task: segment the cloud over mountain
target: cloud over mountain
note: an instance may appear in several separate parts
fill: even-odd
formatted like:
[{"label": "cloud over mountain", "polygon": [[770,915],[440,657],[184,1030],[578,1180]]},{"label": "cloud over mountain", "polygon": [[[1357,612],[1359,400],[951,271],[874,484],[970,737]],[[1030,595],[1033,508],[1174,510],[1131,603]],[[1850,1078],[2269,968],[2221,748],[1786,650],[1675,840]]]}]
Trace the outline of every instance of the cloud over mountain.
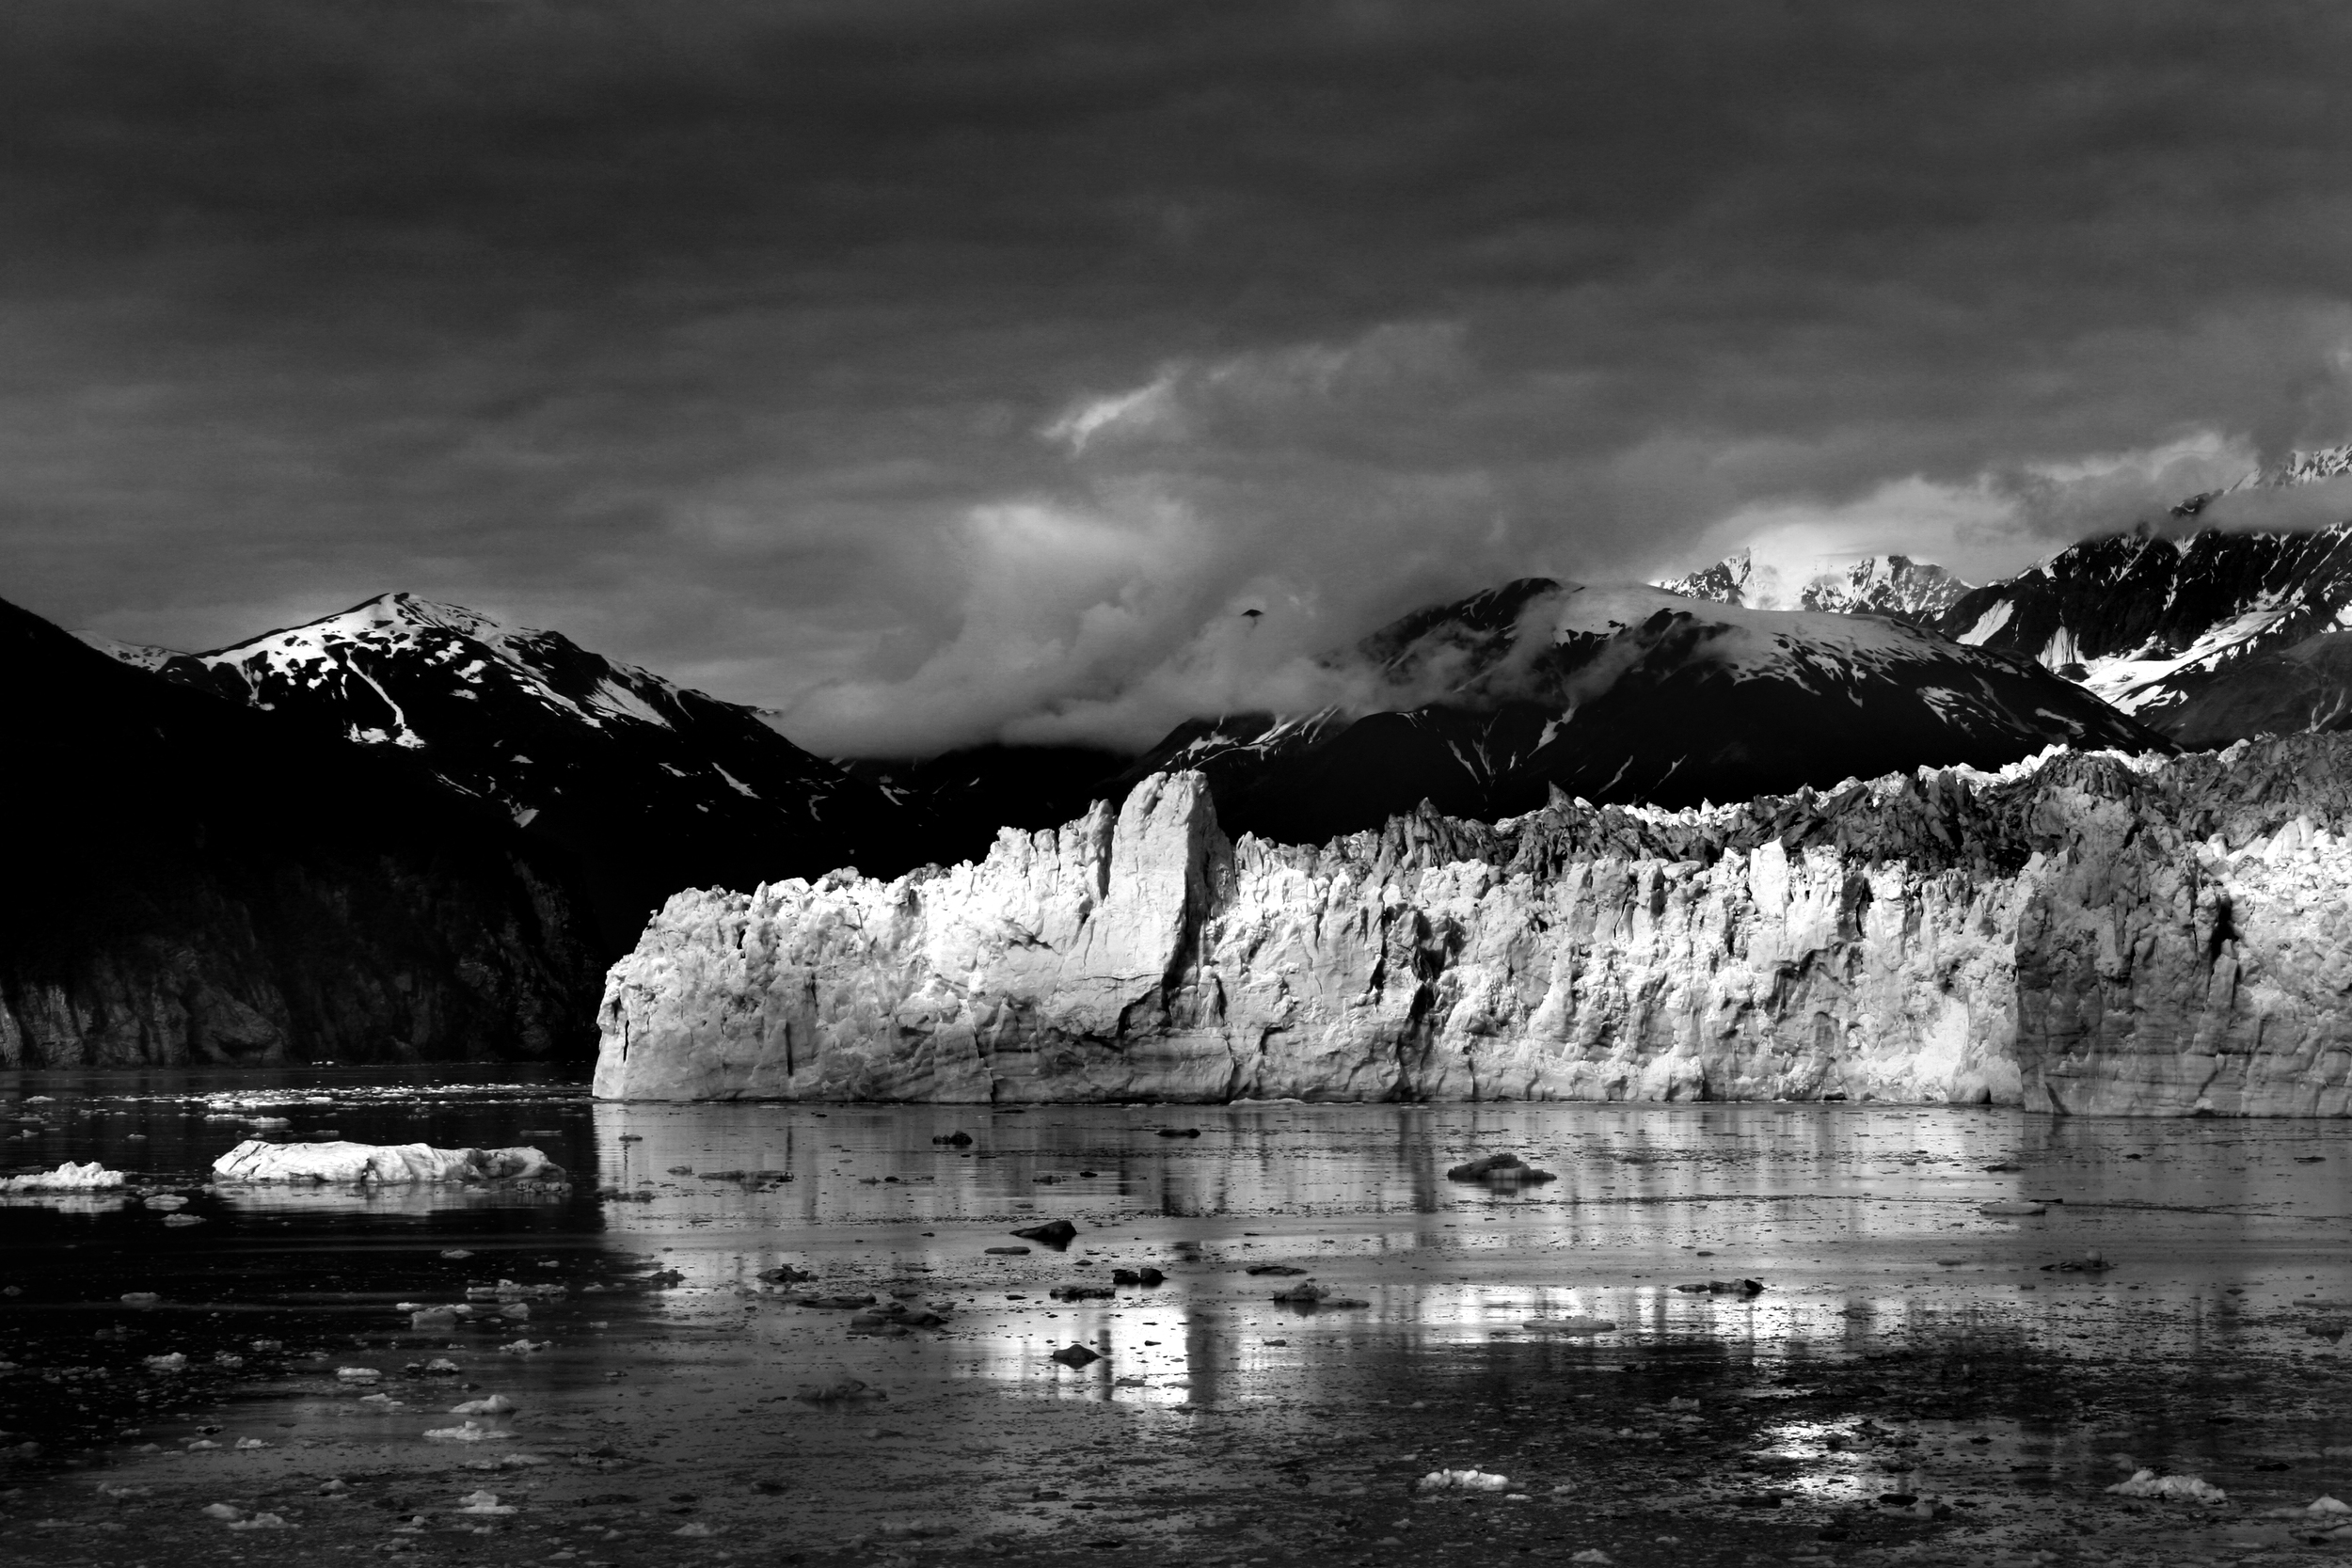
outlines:
[{"label": "cloud over mountain", "polygon": [[2347,431],[2352,132],[2337,80],[2352,18],[2323,8],[2105,3],[2013,8],[1319,4],[600,5],[25,0],[0,20],[0,578],[42,613],[136,641],[209,647],[396,587],[549,626],[731,699],[794,709],[796,737],[820,748],[901,750],[1002,735],[1139,736],[1229,694],[1268,706],[1308,658],[1408,607],[1528,573],[1624,578],[1704,566],[1750,524],[1820,533],[1856,554],[1900,550],[1979,578]]}]

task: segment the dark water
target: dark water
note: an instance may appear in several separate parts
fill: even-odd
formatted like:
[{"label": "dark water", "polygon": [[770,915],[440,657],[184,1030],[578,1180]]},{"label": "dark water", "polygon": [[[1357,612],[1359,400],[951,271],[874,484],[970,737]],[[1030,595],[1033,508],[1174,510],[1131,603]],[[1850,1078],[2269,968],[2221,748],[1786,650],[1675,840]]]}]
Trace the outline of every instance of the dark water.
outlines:
[{"label": "dark water", "polygon": [[[1604,1431],[1672,1454],[1679,1433],[1740,1413],[1741,1465],[1820,1508],[1867,1507],[1892,1485],[2008,1508],[2115,1481],[2124,1461],[2211,1474],[2248,1495],[2351,1488],[2352,1415],[2328,1398],[2352,1286],[2352,1131],[2334,1123],[2055,1121],[1986,1109],[1858,1105],[1029,1107],[596,1105],[574,1086],[323,1073],[297,1082],[211,1076],[7,1079],[10,1171],[93,1159],[188,1196],[192,1227],[118,1196],[18,1200],[0,1208],[0,1421],[28,1475],[184,1463],[193,1441],[206,1465],[262,1466],[306,1444],[392,1464],[448,1465],[449,1388],[410,1370],[439,1357],[523,1405],[503,1452],[582,1453],[655,1437],[683,1463],[771,1465],[818,1434],[871,1418],[789,1400],[796,1388],[858,1380],[981,1475],[1075,1411],[1195,1465],[1203,1418],[1244,1414],[1265,1445],[1355,1422],[1359,1465],[1498,1464],[1515,1412],[1592,1409]],[[443,1188],[205,1190],[204,1171],[262,1115],[286,1120],[266,1136],[541,1148],[579,1175],[567,1194]],[[891,1339],[849,1335],[844,1313],[782,1305],[760,1273],[788,1263],[831,1291],[899,1291],[946,1310],[946,1328]],[[564,1291],[455,1330],[414,1331],[403,1305],[444,1305],[500,1279]],[[1500,1194],[1445,1180],[1448,1165],[1513,1148],[1560,1180]],[[1565,1462],[1570,1434],[1508,1451],[1514,1486],[1540,1497],[1594,1470]],[[1832,1386],[1895,1402],[1900,1469],[1851,1407],[1795,1397]],[[1248,1275],[1264,1262],[1295,1267],[1363,1308],[1299,1312],[1269,1299],[1293,1277]],[[1056,1302],[1047,1291],[1151,1263],[1168,1282],[1105,1301]],[[1080,1227],[1068,1252],[985,1253],[1047,1215]],[[1429,1439],[1407,1412],[1460,1405],[1493,1415]],[[1720,1460],[1660,1460],[1659,1485],[1711,1485]],[[1523,1325],[1575,1316],[1613,1321],[1607,1335],[1565,1338]],[[1753,1276],[1760,1295],[1690,1294],[1676,1285]],[[2042,1217],[1987,1218],[1981,1204],[2046,1199]],[[1046,1354],[1075,1342],[1103,1358],[1073,1371]],[[383,1384],[340,1383],[341,1366],[373,1369]],[[1331,1484],[1377,1488],[1378,1477],[1341,1470]],[[178,1352],[190,1366],[156,1373],[147,1358]],[[1650,1395],[1620,1409],[1628,1370]],[[2054,1269],[2097,1249],[2107,1269]],[[1002,1523],[1039,1529],[1049,1503]],[[2098,1387],[2060,1409],[2052,1391]]]}]

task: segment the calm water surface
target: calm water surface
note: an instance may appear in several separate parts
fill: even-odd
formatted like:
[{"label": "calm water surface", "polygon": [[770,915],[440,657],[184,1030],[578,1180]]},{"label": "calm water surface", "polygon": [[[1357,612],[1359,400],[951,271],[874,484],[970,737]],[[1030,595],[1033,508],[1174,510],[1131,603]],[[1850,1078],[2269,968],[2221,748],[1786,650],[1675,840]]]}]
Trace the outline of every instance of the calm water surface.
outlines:
[{"label": "calm water surface", "polygon": [[[1914,1407],[1904,1487],[1994,1501],[2022,1488],[2104,1485],[2122,1461],[2221,1471],[2301,1466],[2281,1487],[2348,1486],[2326,1450],[2352,1443],[2352,1417],[2287,1388],[2297,1377],[2330,1379],[2352,1288],[2352,1128],[2319,1122],[2048,1120],[1993,1109],[1845,1105],[638,1106],[594,1103],[573,1086],[324,1071],[299,1079],[216,1074],[2,1077],[11,1172],[93,1159],[188,1196],[192,1227],[115,1196],[12,1201],[0,1209],[0,1444],[40,1443],[40,1462],[134,1463],[143,1444],[170,1455],[205,1433],[418,1450],[449,1418],[403,1370],[441,1355],[523,1404],[515,1440],[558,1450],[615,1433],[781,1453],[843,1417],[788,1397],[813,1384],[862,1380],[965,1446],[1023,1442],[1024,1423],[1089,1406],[1138,1442],[1253,1410],[1274,1433],[1345,1408],[1406,1412],[1484,1391],[1499,1412],[1601,1397],[1610,1373],[1671,1369],[1707,1402],[1783,1400],[1836,1368],[1931,1359],[1946,1381],[1994,1365],[2062,1382],[2075,1365],[2142,1378],[2172,1397],[2058,1418],[2023,1393]],[[285,1120],[266,1136],[542,1147],[580,1179],[566,1195],[437,1189],[204,1191],[204,1171],[262,1116]],[[1887,1465],[1837,1440],[1841,1418],[1794,1410],[1750,1449],[1796,1497],[1863,1506],[1890,1486]],[[760,1274],[785,1264],[815,1275],[817,1291],[890,1291],[946,1309],[947,1328],[897,1339],[850,1336],[842,1312],[784,1305]],[[501,1278],[564,1289],[476,1327],[413,1332],[405,1311]],[[1502,1194],[1445,1180],[1450,1164],[1512,1148],[1559,1180]],[[1263,1263],[1294,1267],[1363,1307],[1302,1312],[1275,1305]],[[1166,1285],[1073,1304],[1047,1292],[1150,1263]],[[1077,1224],[1073,1246],[989,1255],[1046,1216]],[[367,1405],[330,1370],[373,1366],[408,1393]],[[1469,1464],[1479,1439],[1424,1457],[1402,1414],[1383,1452]],[[1518,1455],[1515,1485],[1572,1485],[1573,1465]],[[1569,1339],[1524,1325],[1569,1316],[1612,1320],[1612,1333]],[[162,1387],[140,1369],[167,1346],[199,1365]],[[660,1433],[629,1428],[652,1378],[665,1390]],[[1688,1294],[1677,1284],[1756,1277],[1761,1295]],[[2042,1200],[2041,1217],[1985,1217],[1983,1204]],[[1103,1357],[1074,1371],[1046,1354],[1074,1343]],[[2104,1272],[2051,1269],[2096,1249]]]}]

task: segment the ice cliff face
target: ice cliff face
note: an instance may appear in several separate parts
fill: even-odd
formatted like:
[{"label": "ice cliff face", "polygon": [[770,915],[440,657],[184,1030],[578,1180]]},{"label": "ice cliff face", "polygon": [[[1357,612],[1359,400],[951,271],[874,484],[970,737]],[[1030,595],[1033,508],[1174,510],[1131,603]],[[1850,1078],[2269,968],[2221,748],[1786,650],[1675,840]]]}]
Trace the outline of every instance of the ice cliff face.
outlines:
[{"label": "ice cliff face", "polygon": [[1492,826],[1421,814],[1314,848],[1225,838],[1199,775],[1163,774],[1058,831],[1004,834],[985,861],[881,882],[848,876],[675,896],[607,980],[596,1090],[601,1097],[1001,1101],[1454,1098],[1688,1099],[1860,1098],[2002,1102],[2074,1112],[2341,1115],[2352,1110],[2352,1032],[2335,1004],[2352,971],[2351,742],[2316,736],[2165,761],[2063,753],[1992,775],[1954,769],[1680,814],[1566,801]]}]

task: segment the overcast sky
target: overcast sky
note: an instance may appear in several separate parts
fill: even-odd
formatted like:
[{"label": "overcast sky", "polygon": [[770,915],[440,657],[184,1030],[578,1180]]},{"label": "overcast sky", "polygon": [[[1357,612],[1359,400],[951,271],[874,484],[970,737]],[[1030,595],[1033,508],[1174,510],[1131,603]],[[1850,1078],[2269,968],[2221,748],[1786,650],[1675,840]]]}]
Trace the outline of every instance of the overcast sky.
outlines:
[{"label": "overcast sky", "polygon": [[135,641],[210,647],[400,587],[542,626],[732,698],[787,709],[794,736],[825,751],[915,751],[991,736],[1147,740],[1184,712],[1279,700],[1299,657],[1414,605],[1532,573],[1606,578],[1689,569],[1751,538],[1801,557],[1899,548],[1981,578],[2239,472],[2265,455],[2352,438],[2352,9],[2330,4],[1570,4],[993,3],[14,0],[0,12],[0,594],[66,624]]}]

